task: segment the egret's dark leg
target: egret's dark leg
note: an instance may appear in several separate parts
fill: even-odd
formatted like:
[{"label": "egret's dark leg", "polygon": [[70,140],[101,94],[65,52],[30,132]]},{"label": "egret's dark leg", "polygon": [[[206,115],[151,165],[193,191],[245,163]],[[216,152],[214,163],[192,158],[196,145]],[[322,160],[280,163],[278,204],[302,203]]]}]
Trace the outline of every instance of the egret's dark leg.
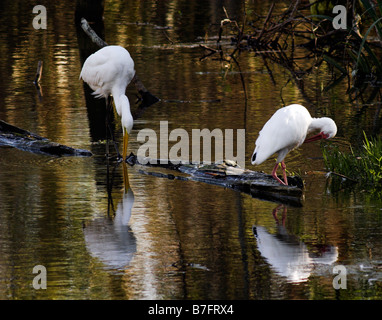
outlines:
[{"label": "egret's dark leg", "polygon": [[107,156],[109,156],[108,136],[108,132],[110,133],[111,141],[112,139],[117,155],[117,160],[121,160],[122,158],[117,145],[116,141],[115,141],[113,129],[111,125],[110,117],[113,111],[112,97],[110,96],[109,96],[106,101],[107,112],[106,113],[106,131],[106,142],[107,152]]},{"label": "egret's dark leg", "polygon": [[106,157],[109,158],[109,100],[111,99],[110,95],[109,97],[105,98],[106,104],[106,109],[105,126],[106,130],[105,134],[106,140]]}]

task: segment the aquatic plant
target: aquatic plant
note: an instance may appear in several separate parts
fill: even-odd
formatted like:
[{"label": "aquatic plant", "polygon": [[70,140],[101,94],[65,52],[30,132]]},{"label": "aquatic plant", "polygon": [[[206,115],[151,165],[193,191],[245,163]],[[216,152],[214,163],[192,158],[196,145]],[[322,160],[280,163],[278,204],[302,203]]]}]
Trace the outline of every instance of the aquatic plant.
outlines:
[{"label": "aquatic plant", "polygon": [[344,152],[339,150],[338,146],[327,147],[323,148],[323,155],[326,167],[329,171],[355,182],[358,182],[364,186],[371,186],[378,189],[382,188],[382,139],[379,137],[374,137],[368,138],[364,132],[364,137],[363,146],[357,150],[350,146],[350,152]]}]

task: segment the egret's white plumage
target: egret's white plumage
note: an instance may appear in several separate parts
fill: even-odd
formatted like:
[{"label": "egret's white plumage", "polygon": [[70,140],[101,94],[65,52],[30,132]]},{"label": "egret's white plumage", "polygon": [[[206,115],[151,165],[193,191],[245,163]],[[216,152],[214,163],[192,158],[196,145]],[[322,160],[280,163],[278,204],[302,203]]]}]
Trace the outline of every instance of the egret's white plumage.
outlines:
[{"label": "egret's white plumage", "polygon": [[[326,117],[320,118],[312,118],[308,110],[300,104],[292,104],[276,111],[263,127],[256,142],[256,146],[251,159],[251,163],[255,165],[261,164],[271,156],[276,153],[278,154],[277,163],[273,170],[272,174],[276,180],[283,184],[287,184],[285,169],[284,159],[289,152],[306,142],[310,142],[320,139],[328,139],[336,136],[337,128],[335,122],[331,119]],[[276,171],[280,162],[283,171],[284,183],[276,176]],[[320,133],[312,138],[306,139],[307,134],[320,129]]]},{"label": "egret's white plumage", "polygon": [[98,217],[86,225],[84,229],[85,243],[88,250],[91,255],[101,260],[107,269],[117,269],[124,270],[130,263],[134,256],[137,249],[136,239],[129,225],[130,220],[134,203],[134,194],[129,185],[126,163],[122,163],[123,171],[123,177],[125,188],[122,198],[117,206],[114,219],[111,221],[109,216]]},{"label": "egret's white plumage", "polygon": [[324,251],[319,255],[312,256],[312,255],[307,246],[302,242],[292,238],[284,227],[278,227],[277,234],[272,234],[267,231],[267,229],[261,226],[254,226],[253,228],[257,241],[257,246],[261,256],[265,258],[275,272],[276,271],[279,275],[287,278],[288,281],[297,282],[307,281],[308,277],[316,270],[320,270],[316,266],[330,265],[336,262],[338,258],[338,248],[334,246],[326,246]]},{"label": "egret's white plumage", "polygon": [[120,46],[106,46],[88,57],[84,63],[81,71],[80,76],[90,87],[94,91],[93,94],[97,98],[103,97],[107,100],[110,95],[113,97],[117,113],[121,118],[121,122],[123,131],[124,141],[123,159],[127,158],[126,157],[128,138],[133,126],[133,118],[131,114],[129,101],[125,93],[126,88],[133,78],[135,74],[134,63],[128,51],[124,48]]}]

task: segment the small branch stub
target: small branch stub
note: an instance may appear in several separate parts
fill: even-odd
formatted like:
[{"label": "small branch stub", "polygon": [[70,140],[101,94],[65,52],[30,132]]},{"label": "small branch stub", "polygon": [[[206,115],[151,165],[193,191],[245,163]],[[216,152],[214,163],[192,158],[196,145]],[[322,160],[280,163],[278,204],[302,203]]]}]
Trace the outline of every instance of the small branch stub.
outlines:
[{"label": "small branch stub", "polygon": [[85,33],[90,37],[93,42],[101,48],[102,48],[109,45],[108,44],[96,34],[96,33],[89,25],[86,19],[85,18],[81,18],[81,26]]},{"label": "small branch stub", "polygon": [[35,78],[34,83],[34,84],[38,84],[40,82],[42,74],[43,62],[44,61],[38,61],[38,64]]}]

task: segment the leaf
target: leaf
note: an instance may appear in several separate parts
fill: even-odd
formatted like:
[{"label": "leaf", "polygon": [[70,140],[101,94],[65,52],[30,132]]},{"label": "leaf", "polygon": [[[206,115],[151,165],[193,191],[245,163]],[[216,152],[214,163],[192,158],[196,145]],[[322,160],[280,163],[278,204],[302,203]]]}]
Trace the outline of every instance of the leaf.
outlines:
[{"label": "leaf", "polygon": [[372,5],[371,5],[369,0],[362,0],[362,2],[366,9],[365,13],[367,12],[374,21],[375,21],[372,26],[373,27],[375,26],[380,39],[382,39],[382,31],[381,26],[377,24],[379,21],[378,16],[374,8],[374,4]]},{"label": "leaf", "polygon": [[364,36],[361,43],[358,54],[357,60],[357,64],[363,48],[365,47],[366,51],[371,55],[380,73],[381,71],[382,73],[382,67],[378,59],[368,45],[366,47],[365,45],[367,38],[370,32],[378,22],[382,20],[382,17],[381,17],[372,24],[367,31]]},{"label": "leaf", "polygon": [[323,57],[324,60],[335,67],[339,70],[344,74],[346,75],[347,73],[346,69],[343,67],[332,58],[324,54]]}]

